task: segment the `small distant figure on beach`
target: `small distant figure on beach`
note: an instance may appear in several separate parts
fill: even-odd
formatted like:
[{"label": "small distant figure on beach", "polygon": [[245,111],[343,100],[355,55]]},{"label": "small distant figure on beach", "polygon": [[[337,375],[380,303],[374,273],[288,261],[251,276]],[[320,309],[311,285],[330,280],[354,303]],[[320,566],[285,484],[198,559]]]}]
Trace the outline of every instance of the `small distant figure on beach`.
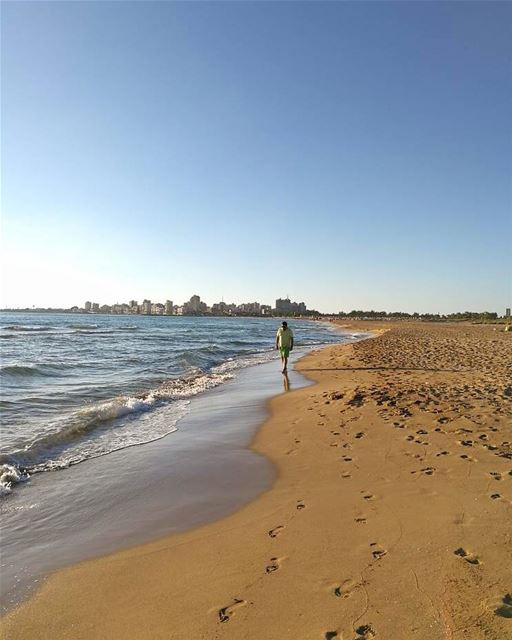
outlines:
[{"label": "small distant figure on beach", "polygon": [[293,331],[288,326],[287,322],[283,321],[281,326],[278,330],[276,336],[276,349],[279,349],[281,357],[281,361],[283,366],[282,373],[286,373],[289,354],[293,349],[294,343]]}]

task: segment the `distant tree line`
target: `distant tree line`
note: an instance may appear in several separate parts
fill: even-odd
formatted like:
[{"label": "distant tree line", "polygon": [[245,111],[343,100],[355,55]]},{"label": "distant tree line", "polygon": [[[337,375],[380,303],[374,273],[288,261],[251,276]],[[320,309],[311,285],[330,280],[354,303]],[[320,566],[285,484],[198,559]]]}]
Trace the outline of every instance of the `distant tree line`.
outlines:
[{"label": "distant tree line", "polygon": [[371,311],[359,310],[353,310],[348,313],[342,312],[338,312],[338,317],[343,318],[388,319],[414,319],[432,321],[460,321],[485,322],[496,321],[499,317],[496,312],[470,312],[468,311],[449,314],[436,314],[428,313],[420,314],[416,312],[412,313],[400,312],[396,311],[392,312],[369,310]]}]

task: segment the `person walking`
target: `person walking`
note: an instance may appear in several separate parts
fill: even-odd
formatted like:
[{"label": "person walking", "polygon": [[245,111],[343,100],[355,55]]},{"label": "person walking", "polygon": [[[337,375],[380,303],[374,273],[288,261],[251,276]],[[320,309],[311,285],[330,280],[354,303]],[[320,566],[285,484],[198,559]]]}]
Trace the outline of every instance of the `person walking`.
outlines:
[{"label": "person walking", "polygon": [[289,354],[293,349],[294,343],[294,338],[292,330],[288,326],[287,322],[283,321],[276,334],[276,349],[279,349],[281,357],[281,361],[283,366],[282,373],[286,373]]}]

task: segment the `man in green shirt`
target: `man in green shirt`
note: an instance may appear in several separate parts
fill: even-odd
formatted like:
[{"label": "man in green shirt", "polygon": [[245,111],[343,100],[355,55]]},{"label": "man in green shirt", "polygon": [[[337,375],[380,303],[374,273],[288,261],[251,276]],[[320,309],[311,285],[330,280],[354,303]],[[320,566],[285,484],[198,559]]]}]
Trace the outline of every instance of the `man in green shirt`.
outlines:
[{"label": "man in green shirt", "polygon": [[282,325],[278,330],[276,336],[276,349],[279,349],[283,366],[282,372],[285,373],[287,370],[287,365],[289,354],[293,349],[294,341],[293,333],[288,326],[286,321],[282,321]]}]

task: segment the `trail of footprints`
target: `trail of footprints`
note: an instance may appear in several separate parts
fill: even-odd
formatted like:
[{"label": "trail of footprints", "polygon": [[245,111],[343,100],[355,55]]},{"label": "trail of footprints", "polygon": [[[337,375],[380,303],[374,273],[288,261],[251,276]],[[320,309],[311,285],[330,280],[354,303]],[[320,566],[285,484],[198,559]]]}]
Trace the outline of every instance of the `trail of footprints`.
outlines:
[{"label": "trail of footprints", "polygon": [[[476,414],[475,403],[480,402],[480,411],[492,404],[496,414],[506,413],[502,403],[510,401],[510,396],[504,392],[500,395],[496,386],[487,382],[483,377],[478,385],[457,385],[445,383],[431,383],[405,388],[394,378],[384,378],[379,385],[374,385],[367,389],[356,388],[347,400],[347,394],[337,391],[323,393],[323,402],[327,405],[343,399],[346,405],[340,412],[346,413],[369,402],[376,402],[380,416],[395,429],[409,429],[413,421],[418,419],[418,412],[431,413],[437,424],[430,434],[447,437],[461,434],[462,438],[456,441],[459,446],[467,448],[482,447],[500,457],[512,460],[512,444],[508,441],[494,443],[489,439],[499,430],[492,426],[487,426],[484,433],[477,432],[484,429],[485,421],[481,414]],[[380,347],[376,340],[355,344],[361,362],[365,363],[365,349],[369,355],[366,359],[370,366],[375,366],[376,356],[374,345],[381,349],[380,361],[389,368],[400,367],[416,369],[420,366],[434,369],[448,365],[441,363],[438,350],[426,350],[424,345],[415,345],[418,336],[409,335],[403,330],[403,339],[408,343],[403,353],[394,345],[394,359],[389,354],[382,337]],[[426,447],[430,446],[429,431],[418,425],[418,429],[405,437],[406,442]],[[247,604],[245,600],[236,598],[230,603],[217,611],[220,622],[228,622],[237,608]],[[512,619],[512,597],[508,592],[494,610],[496,615]],[[452,552],[463,562],[476,567],[482,563],[478,556],[460,547]],[[369,640],[377,634],[369,622],[354,629],[356,636],[353,640]],[[381,561],[389,552],[375,541],[368,544],[373,562]],[[281,568],[282,557],[272,556],[265,568],[265,574],[273,573]],[[464,418],[474,424],[476,429],[460,428],[450,432],[450,422]],[[332,592],[336,598],[344,599],[351,595],[349,588],[342,584],[334,587]],[[434,466],[426,466],[410,473],[430,477],[437,471]],[[503,481],[505,475],[512,476],[512,469],[507,472],[489,471],[490,477],[496,481]],[[279,525],[268,531],[269,538],[277,538],[285,529],[284,525]],[[324,640],[342,639],[338,630],[324,631]],[[446,350],[448,361],[452,357],[450,352],[458,346],[446,339]],[[340,427],[345,428],[358,417],[346,415]],[[366,501],[374,500],[376,496],[363,489],[361,496]],[[450,456],[451,452],[442,448],[434,454],[438,458]],[[323,426],[331,419],[320,412],[318,426]],[[331,447],[353,448],[349,443],[332,442]],[[366,525],[366,516],[361,515],[353,519],[359,525]],[[296,500],[296,509],[300,511],[307,508],[303,500]],[[366,436],[365,431],[358,431],[352,438],[360,440]],[[352,456],[345,454],[340,459],[346,463],[354,462]],[[462,452],[460,459],[470,462],[476,459]],[[334,436],[342,436],[342,431],[336,428],[329,432]],[[491,493],[490,498],[496,501],[502,497],[500,493]],[[449,410],[442,412],[438,405],[449,403]],[[351,473],[345,472],[340,476],[345,479],[351,478]],[[487,365],[482,357],[479,367],[483,370]],[[319,401],[313,400],[314,405],[306,409],[312,412]],[[412,347],[414,352],[411,362],[407,362]],[[475,359],[481,356],[476,348],[474,355]],[[488,365],[489,371],[494,372],[493,367]],[[414,454],[418,458],[425,455]],[[462,362],[464,358],[454,359]]]}]

